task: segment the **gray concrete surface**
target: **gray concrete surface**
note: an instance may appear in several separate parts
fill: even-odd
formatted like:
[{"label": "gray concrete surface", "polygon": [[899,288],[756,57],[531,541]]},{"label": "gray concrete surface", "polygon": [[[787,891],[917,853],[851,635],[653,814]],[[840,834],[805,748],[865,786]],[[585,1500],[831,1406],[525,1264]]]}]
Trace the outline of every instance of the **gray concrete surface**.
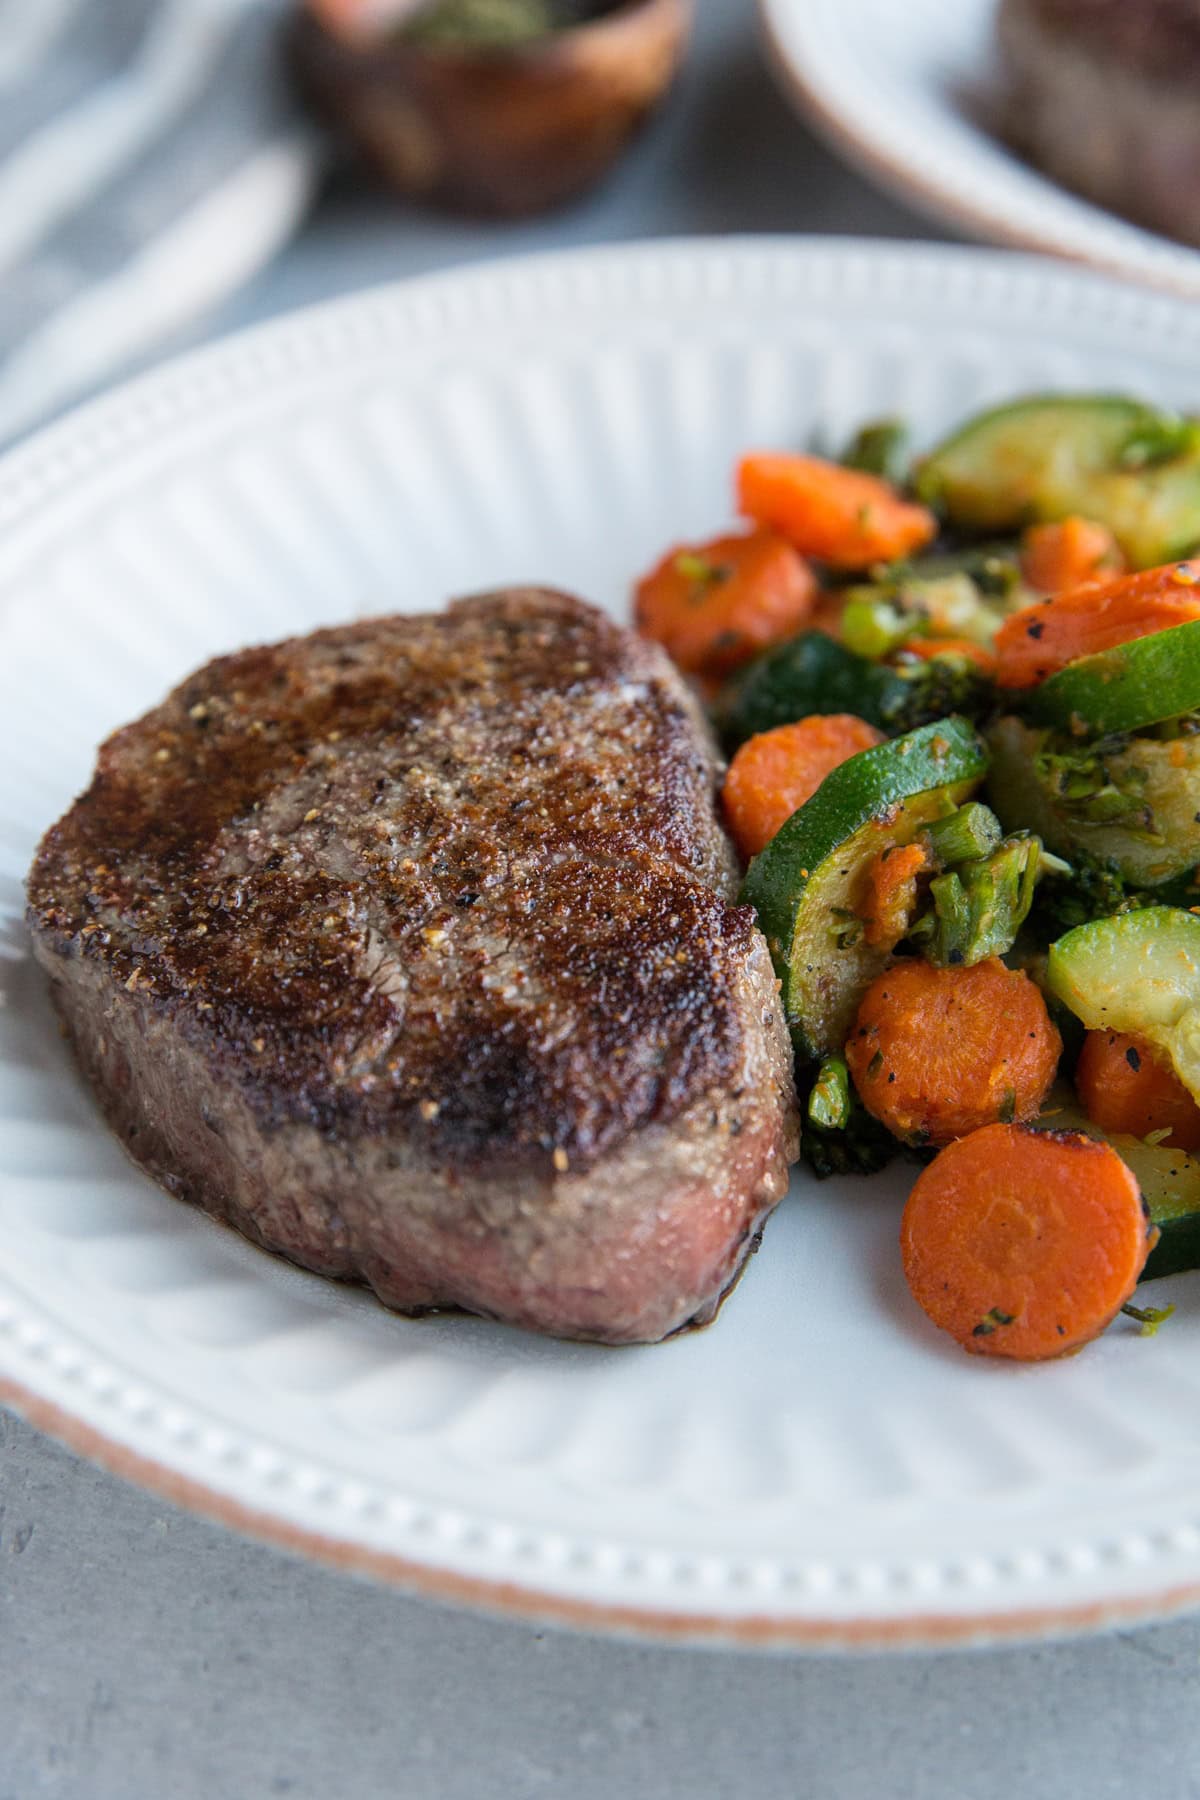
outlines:
[{"label": "gray concrete surface", "polygon": [[[744,1800],[1106,1800],[1135,1792],[1159,1800],[1200,1800],[1200,1619],[1068,1645],[959,1655],[864,1659],[748,1658],[588,1640],[450,1612],[305,1565],[178,1512],[84,1464],[16,1420],[0,1415],[0,1800],[250,1800],[280,1794],[299,1800],[543,1800],[668,1800],[688,1794]],[[208,329],[213,333],[363,284],[498,253],[640,236],[738,230],[812,230],[936,237],[937,231],[842,171],[791,117],[760,62],[747,0],[701,0],[698,36],[677,104],[603,190],[574,210],[524,225],[485,227],[406,212],[343,177],[292,251]]]},{"label": "gray concrete surface", "polygon": [[1076,1644],[945,1656],[763,1659],[590,1640],[446,1611],[300,1563],[186,1516],[91,1469],[13,1419],[3,1421],[0,1538],[0,1800],[219,1800],[284,1795],[303,1800],[671,1800],[687,1795],[733,1800],[1081,1800],[1191,1800],[1200,1790],[1200,1620]]}]

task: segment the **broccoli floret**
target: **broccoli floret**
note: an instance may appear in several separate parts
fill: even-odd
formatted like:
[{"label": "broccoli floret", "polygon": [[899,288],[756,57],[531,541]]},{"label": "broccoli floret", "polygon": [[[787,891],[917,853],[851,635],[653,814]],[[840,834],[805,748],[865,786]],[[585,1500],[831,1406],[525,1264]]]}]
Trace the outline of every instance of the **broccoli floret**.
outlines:
[{"label": "broccoli floret", "polygon": [[881,707],[882,727],[890,733],[900,734],[955,714],[974,720],[982,719],[993,706],[993,690],[989,679],[972,659],[962,654],[944,653],[927,660],[906,659],[892,666],[893,681]]},{"label": "broccoli floret", "polygon": [[1032,915],[1035,929],[1044,941],[1051,941],[1076,926],[1149,903],[1150,896],[1130,886],[1109,866],[1082,853],[1071,857],[1069,872],[1049,875],[1039,884]]}]

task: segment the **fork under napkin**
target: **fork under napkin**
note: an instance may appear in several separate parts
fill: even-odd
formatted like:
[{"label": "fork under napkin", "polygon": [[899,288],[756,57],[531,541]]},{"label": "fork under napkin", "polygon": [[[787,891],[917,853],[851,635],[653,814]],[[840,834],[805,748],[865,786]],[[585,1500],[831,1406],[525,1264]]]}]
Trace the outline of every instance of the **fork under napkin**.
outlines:
[{"label": "fork under napkin", "polygon": [[286,0],[0,0],[0,445],[9,441],[78,394],[92,389],[228,296],[260,269],[290,237],[308,208],[323,161],[321,142],[287,90],[277,40]]}]

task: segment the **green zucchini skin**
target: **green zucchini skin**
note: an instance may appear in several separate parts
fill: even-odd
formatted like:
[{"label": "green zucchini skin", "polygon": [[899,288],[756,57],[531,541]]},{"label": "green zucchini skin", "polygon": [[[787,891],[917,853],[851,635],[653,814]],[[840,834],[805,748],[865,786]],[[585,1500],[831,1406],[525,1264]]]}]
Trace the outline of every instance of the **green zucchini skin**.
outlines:
[{"label": "green zucchini skin", "polygon": [[987,798],[1007,832],[1025,829],[1039,836],[1047,848],[1067,858],[1080,857],[1107,868],[1132,887],[1152,892],[1191,874],[1200,861],[1200,735],[1167,740],[1136,736],[1109,746],[1076,739],[1064,749],[1067,756],[1096,762],[1098,786],[1117,806],[1106,814],[1086,800],[1071,800],[1058,791],[1042,760],[1053,747],[1049,732],[1009,713],[991,723],[986,734],[991,759]]},{"label": "green zucchini skin", "polygon": [[1156,1178],[1139,1169],[1135,1153],[1115,1146],[1139,1179],[1152,1221],[1159,1227],[1160,1236],[1147,1261],[1141,1279],[1152,1280],[1200,1268],[1200,1161],[1180,1151],[1169,1151],[1160,1145],[1155,1154],[1162,1164]]},{"label": "green zucchini skin", "polygon": [[948,717],[854,756],[831,773],[810,800],[791,817],[749,867],[741,898],[755,907],[781,981],[784,1009],[798,1054],[816,1060],[842,1047],[864,990],[889,961],[889,950],[867,944],[855,921],[855,907],[866,866],[887,845],[908,843],[931,821],[945,816],[970,796],[987,771],[986,750],[972,726],[964,719]]},{"label": "green zucchini skin", "polygon": [[713,707],[713,721],[726,751],[732,754],[747,738],[815,714],[852,713],[890,735],[954,714],[979,716],[990,703],[990,685],[977,668],[938,659],[901,670],[857,655],[823,632],[809,632],[793,638],[756,658],[727,682]]},{"label": "green zucchini skin", "polygon": [[1200,620],[1194,620],[1074,661],[1032,690],[1021,706],[1023,716],[1035,723],[1061,730],[1083,730],[1089,735],[1135,731],[1200,709]]},{"label": "green zucchini skin", "polygon": [[922,460],[914,477],[917,496],[957,527],[973,532],[998,532],[1078,513],[1108,526],[1132,567],[1151,567],[1185,555],[1200,542],[1200,425],[1120,395],[1045,394],[1029,396],[974,416]]}]

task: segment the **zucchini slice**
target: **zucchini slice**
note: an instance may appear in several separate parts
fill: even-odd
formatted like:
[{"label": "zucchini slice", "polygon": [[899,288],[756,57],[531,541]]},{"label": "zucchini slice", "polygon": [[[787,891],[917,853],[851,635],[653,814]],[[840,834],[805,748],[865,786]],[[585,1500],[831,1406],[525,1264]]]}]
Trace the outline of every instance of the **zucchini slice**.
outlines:
[{"label": "zucchini slice", "polygon": [[1200,735],[1166,739],[1135,737],[1108,745],[1057,737],[1012,715],[1004,715],[987,732],[991,761],[987,799],[1008,832],[1024,829],[1038,835],[1049,849],[1066,857],[1081,856],[1106,866],[1135,887],[1153,889],[1200,865]]},{"label": "zucchini slice", "polygon": [[1109,526],[1132,567],[1150,567],[1181,557],[1200,543],[1200,422],[1180,418],[1126,397],[1106,395],[1037,395],[977,415],[922,460],[914,483],[918,497],[960,528],[977,532],[1007,531],[1036,520],[1051,520],[1077,513]]},{"label": "zucchini slice", "polygon": [[1057,729],[1086,731],[1090,735],[1135,731],[1200,709],[1200,620],[1193,620],[1076,660],[1033,689],[1021,710],[1028,719]]},{"label": "zucchini slice", "polygon": [[864,990],[889,961],[890,949],[866,944],[858,911],[866,869],[878,853],[889,846],[910,843],[927,824],[948,814],[972,793],[987,769],[986,751],[967,721],[948,717],[854,756],[831,773],[810,800],[792,816],[750,866],[741,896],[756,909],[781,981],[785,1013],[799,1054],[819,1060],[843,1045]]},{"label": "zucchini slice", "polygon": [[1180,908],[1156,906],[1114,915],[1078,927],[1051,945],[1045,978],[1050,991],[1090,1029],[1106,1028],[1140,1034],[1165,1052],[1175,1072],[1194,1098],[1200,1099],[1200,916]]},{"label": "zucchini slice", "polygon": [[814,714],[852,713],[888,733],[903,732],[955,713],[980,714],[990,700],[990,685],[979,669],[964,661],[939,658],[898,669],[857,655],[823,632],[808,632],[770,649],[740,670],[724,686],[713,707],[714,722],[725,748],[731,753],[749,737]]}]

